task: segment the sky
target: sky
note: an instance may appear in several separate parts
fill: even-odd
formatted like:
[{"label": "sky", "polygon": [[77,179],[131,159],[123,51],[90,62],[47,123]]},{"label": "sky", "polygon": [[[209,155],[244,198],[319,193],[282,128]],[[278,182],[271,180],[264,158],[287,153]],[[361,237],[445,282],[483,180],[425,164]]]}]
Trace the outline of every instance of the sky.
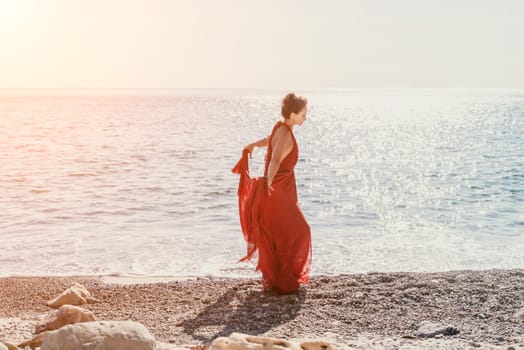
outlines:
[{"label": "sky", "polygon": [[299,0],[186,0],[0,0],[0,88],[315,88],[384,87],[524,88],[524,0]]}]

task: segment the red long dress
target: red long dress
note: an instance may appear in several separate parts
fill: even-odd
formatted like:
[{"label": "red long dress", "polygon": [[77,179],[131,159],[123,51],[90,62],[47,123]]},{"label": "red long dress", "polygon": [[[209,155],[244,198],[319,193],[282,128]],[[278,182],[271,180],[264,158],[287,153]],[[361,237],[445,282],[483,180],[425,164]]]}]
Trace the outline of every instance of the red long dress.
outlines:
[{"label": "red long dress", "polygon": [[[298,159],[298,145],[290,127],[282,122],[278,122],[274,127],[269,139],[265,164],[264,177],[251,178],[249,173],[248,152],[244,150],[242,157],[231,171],[240,175],[238,191],[240,220],[243,233],[248,245],[247,255],[239,261],[249,261],[258,249],[258,261],[256,270],[262,272],[263,285],[265,290],[273,289],[280,293],[291,293],[297,291],[300,283],[307,283],[311,262],[311,239],[310,228],[299,206],[298,201],[294,169]],[[272,183],[273,191],[268,196],[267,185],[268,166],[271,160],[272,152],[271,144],[274,133],[280,127],[286,127],[291,133],[293,141],[293,148],[290,152],[282,161]]]}]

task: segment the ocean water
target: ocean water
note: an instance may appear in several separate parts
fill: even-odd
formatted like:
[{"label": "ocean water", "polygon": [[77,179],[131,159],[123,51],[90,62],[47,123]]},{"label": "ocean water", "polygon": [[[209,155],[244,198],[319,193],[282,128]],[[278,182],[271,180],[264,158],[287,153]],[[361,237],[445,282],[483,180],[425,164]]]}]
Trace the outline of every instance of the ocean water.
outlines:
[{"label": "ocean water", "polygon": [[[152,90],[20,91],[1,90],[0,101],[0,276],[27,275],[254,276],[253,264],[236,262],[246,252],[238,218],[236,191],[238,176],[230,172],[245,145],[267,135],[279,117],[279,102],[285,91],[257,90]],[[294,128],[301,155],[296,171],[300,203],[313,232],[313,274],[335,274],[374,271],[442,271],[460,269],[524,268],[524,90],[344,89],[297,91],[309,98],[309,113],[303,126]],[[264,149],[256,149],[251,164],[253,174],[263,173]]]}]

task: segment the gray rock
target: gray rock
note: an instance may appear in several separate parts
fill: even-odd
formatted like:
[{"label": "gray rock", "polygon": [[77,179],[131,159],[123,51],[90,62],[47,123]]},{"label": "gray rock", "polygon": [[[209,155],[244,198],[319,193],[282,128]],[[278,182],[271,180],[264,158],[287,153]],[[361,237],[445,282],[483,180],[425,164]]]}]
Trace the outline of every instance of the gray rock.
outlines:
[{"label": "gray rock", "polygon": [[56,331],[52,332],[45,340],[40,350],[74,350],[78,349],[89,350],[156,350],[156,343],[154,338],[144,325],[139,323],[130,321],[101,321],[97,322],[88,322],[65,326]]},{"label": "gray rock", "polygon": [[524,308],[521,308],[515,313],[512,319],[515,322],[524,322]]},{"label": "gray rock", "polygon": [[446,325],[429,321],[424,321],[420,323],[420,324],[416,334],[418,337],[429,338],[439,336],[448,336],[458,334],[460,331],[455,327],[450,325]]}]

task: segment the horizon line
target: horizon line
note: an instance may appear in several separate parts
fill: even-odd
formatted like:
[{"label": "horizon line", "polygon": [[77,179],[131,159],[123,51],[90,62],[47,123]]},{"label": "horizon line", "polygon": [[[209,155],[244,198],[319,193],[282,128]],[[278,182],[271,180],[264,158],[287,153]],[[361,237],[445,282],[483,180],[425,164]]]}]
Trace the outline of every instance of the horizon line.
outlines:
[{"label": "horizon line", "polygon": [[288,87],[0,87],[0,90],[291,90],[326,90],[330,89],[334,90],[351,89],[470,89],[481,90],[494,89],[517,90],[524,89],[524,86],[520,87],[516,87],[484,86],[480,87],[460,86],[418,86],[414,87],[400,86],[354,86],[332,87],[326,86],[328,87],[296,87],[292,88]]}]

